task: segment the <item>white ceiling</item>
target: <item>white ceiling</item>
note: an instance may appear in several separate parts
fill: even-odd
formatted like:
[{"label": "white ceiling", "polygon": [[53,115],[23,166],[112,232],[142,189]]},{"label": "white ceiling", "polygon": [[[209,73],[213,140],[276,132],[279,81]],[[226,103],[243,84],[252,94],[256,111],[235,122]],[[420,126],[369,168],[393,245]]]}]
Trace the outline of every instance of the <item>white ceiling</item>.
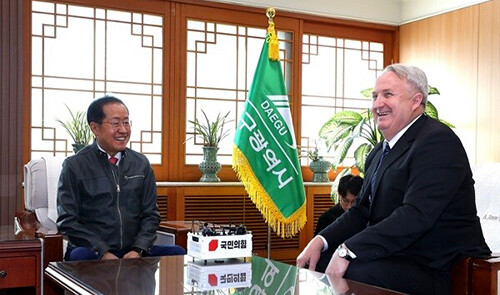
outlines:
[{"label": "white ceiling", "polygon": [[370,22],[392,25],[399,25],[443,13],[491,0],[272,0],[211,0],[217,2],[229,3],[255,7],[266,8],[271,6],[276,8],[278,15],[280,10],[344,19],[349,19]]}]

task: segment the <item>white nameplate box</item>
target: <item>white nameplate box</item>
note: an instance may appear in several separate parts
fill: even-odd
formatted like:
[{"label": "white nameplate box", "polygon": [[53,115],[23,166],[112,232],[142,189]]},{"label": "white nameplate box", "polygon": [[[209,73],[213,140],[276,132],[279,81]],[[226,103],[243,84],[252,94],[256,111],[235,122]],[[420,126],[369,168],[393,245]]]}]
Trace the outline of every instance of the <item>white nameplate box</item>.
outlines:
[{"label": "white nameplate box", "polygon": [[251,262],[245,262],[240,259],[226,259],[221,262],[209,261],[204,262],[200,260],[192,261],[187,262],[187,283],[192,286],[197,287],[200,291],[216,289],[236,288],[251,287],[251,277],[252,275]]},{"label": "white nameplate box", "polygon": [[204,236],[198,233],[192,233],[188,233],[187,254],[192,257],[205,260],[210,259],[240,258],[252,256],[252,234],[248,233],[241,235],[226,235]]}]

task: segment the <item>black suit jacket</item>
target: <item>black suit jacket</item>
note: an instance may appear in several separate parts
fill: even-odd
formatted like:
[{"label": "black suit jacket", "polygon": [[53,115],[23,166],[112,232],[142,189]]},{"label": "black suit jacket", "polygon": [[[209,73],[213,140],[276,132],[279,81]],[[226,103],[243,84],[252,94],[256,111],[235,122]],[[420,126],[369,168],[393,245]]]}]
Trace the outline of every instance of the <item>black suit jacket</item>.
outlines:
[{"label": "black suit jacket", "polygon": [[334,206],[333,206],[327,210],[319,217],[314,235],[318,235],[318,233],[332,223],[345,212],[343,208],[342,207],[340,202],[339,202]]},{"label": "black suit jacket", "polygon": [[470,165],[465,151],[459,139],[449,127],[423,114],[401,137],[386,157],[379,168],[373,194],[373,203],[369,202],[371,179],[382,152],[382,143],[377,144],[367,158],[365,181],[353,207],[320,233],[327,241],[330,247],[335,247],[343,242],[356,254],[360,262],[373,260],[394,255],[404,255],[422,264],[441,270],[449,270],[454,263],[465,256],[481,256],[491,254],[485,242],[476,210],[474,187]]}]

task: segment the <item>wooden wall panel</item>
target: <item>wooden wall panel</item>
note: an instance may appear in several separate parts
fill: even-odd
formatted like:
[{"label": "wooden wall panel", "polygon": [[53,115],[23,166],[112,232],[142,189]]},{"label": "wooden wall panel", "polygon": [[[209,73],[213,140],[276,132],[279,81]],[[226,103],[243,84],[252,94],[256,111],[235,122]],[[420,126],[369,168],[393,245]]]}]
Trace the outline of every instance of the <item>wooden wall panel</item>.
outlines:
[{"label": "wooden wall panel", "polygon": [[480,5],[479,16],[480,14],[479,27],[478,81],[477,102],[477,163],[490,162],[500,162],[500,100],[498,96],[500,92],[500,0],[495,0]]},{"label": "wooden wall panel", "polygon": [[25,68],[23,66],[23,50],[25,46],[23,36],[23,7],[27,1],[11,0],[1,0],[0,5],[0,131],[0,225],[13,225],[15,212],[22,210],[23,206],[21,192],[23,156],[23,133],[22,125],[23,103],[23,76]]},{"label": "wooden wall panel", "polygon": [[447,120],[456,126],[455,131],[462,140],[472,164],[476,162],[477,155],[476,142],[478,133],[476,119],[478,109],[477,98],[478,49],[479,13],[479,5],[469,7],[400,26],[400,62],[418,66],[426,72],[430,85],[439,88],[441,96],[430,96],[430,100],[438,109],[440,118]]},{"label": "wooden wall panel", "polygon": [[317,223],[319,218],[325,211],[329,209],[336,204],[331,200],[330,193],[325,193],[323,194],[317,194],[314,196],[313,217],[313,234],[316,229]]}]

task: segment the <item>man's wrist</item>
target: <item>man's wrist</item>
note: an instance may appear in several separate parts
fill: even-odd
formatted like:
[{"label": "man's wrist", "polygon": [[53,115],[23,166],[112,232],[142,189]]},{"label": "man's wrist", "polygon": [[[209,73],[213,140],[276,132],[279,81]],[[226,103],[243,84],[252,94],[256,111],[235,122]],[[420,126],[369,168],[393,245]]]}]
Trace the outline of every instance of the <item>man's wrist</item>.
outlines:
[{"label": "man's wrist", "polygon": [[316,236],[321,239],[323,243],[323,247],[322,252],[323,252],[327,250],[328,250],[328,243],[324,237],[320,235]]},{"label": "man's wrist", "polygon": [[131,249],[133,250],[132,251],[138,252],[137,253],[141,256],[143,256],[144,250],[136,247],[135,247]]},{"label": "man's wrist", "polygon": [[343,258],[349,261],[350,261],[354,260],[357,256],[349,249],[347,247],[345,244],[340,244],[337,250],[339,257]]}]

